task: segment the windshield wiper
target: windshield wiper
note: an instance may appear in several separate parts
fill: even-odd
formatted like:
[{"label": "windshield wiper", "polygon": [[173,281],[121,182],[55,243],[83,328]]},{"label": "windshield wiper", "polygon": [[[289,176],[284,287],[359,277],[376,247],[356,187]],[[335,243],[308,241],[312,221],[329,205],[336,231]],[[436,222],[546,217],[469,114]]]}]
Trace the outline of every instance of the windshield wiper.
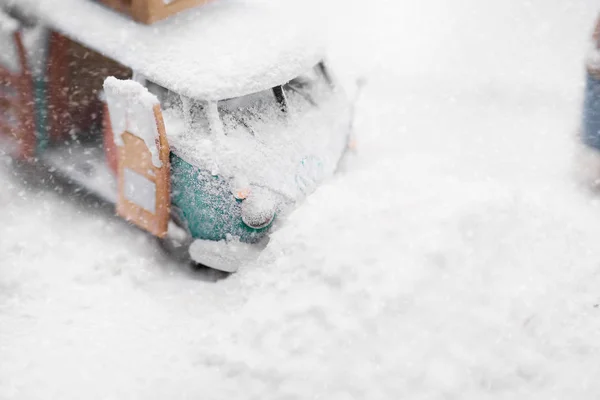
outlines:
[{"label": "windshield wiper", "polygon": [[244,127],[252,136],[256,136],[255,132],[252,127],[248,124],[246,120],[238,115],[237,116],[235,112],[228,110],[221,110],[221,114],[222,113],[228,116],[238,124]]},{"label": "windshield wiper", "polygon": [[285,113],[288,109],[288,105],[286,96],[282,86],[280,84],[279,86],[275,86],[272,90],[276,100],[280,107],[281,111]]}]

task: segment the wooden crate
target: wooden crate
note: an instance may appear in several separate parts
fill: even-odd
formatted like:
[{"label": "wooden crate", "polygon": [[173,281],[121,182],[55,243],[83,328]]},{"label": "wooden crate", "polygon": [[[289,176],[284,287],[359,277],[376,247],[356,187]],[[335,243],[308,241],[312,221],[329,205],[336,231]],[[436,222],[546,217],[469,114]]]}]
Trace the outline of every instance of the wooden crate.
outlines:
[{"label": "wooden crate", "polygon": [[98,0],[102,3],[121,12],[129,15],[136,21],[146,24],[150,24],[166,18],[177,13],[206,3],[211,0]]}]

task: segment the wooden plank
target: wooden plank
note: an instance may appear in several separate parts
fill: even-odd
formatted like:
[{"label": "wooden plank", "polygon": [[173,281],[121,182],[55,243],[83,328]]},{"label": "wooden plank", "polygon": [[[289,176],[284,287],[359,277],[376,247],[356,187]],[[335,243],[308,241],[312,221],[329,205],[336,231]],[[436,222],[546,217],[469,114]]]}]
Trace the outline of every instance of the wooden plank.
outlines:
[{"label": "wooden plank", "polygon": [[105,102],[104,106],[103,117],[103,146],[106,159],[108,165],[111,171],[113,171],[115,175],[118,173],[118,150],[116,145],[114,141],[114,131],[113,133],[109,112],[108,106]]},{"label": "wooden plank", "polygon": [[99,0],[100,2],[109,7],[119,12],[130,15],[132,14],[132,0]]},{"label": "wooden plank", "polygon": [[146,24],[151,24],[158,21],[185,10],[204,4],[211,0],[174,0],[167,5],[163,0],[101,0],[102,3],[122,13],[129,15],[138,22]]},{"label": "wooden plank", "polygon": [[203,5],[209,2],[211,0],[173,0],[170,4],[165,4],[163,0],[147,0],[148,4],[148,13],[143,23],[150,24],[169,17],[185,10],[195,7]]},{"label": "wooden plank", "polygon": [[171,197],[171,185],[170,178],[171,174],[170,161],[170,149],[167,138],[166,131],[160,105],[155,105],[153,109],[159,135],[158,140],[159,158],[161,161],[162,165],[156,176],[157,194],[157,207],[158,231],[157,236],[163,238],[167,235],[168,223],[170,219]]},{"label": "wooden plank", "polygon": [[[156,184],[155,178],[146,171],[156,171],[156,167],[152,166],[151,161],[151,155],[142,139],[126,131],[122,136],[124,145],[118,148],[119,158],[119,169],[117,214],[124,218],[128,221],[157,236],[162,237],[167,233],[161,230],[155,214],[128,199],[125,194],[126,193],[125,170],[129,169],[145,177],[155,184]],[[158,186],[156,189],[156,197],[158,197]],[[147,164],[150,159],[150,165]]]},{"label": "wooden plank", "polygon": [[[159,158],[162,164],[160,168],[153,165],[151,153],[142,139],[128,132],[122,133],[123,145],[118,147],[118,193],[117,214],[134,224],[158,237],[166,237],[170,215],[170,166],[169,157],[170,151],[167,139],[161,110],[159,105],[155,105],[153,109],[157,125],[159,136],[156,143],[159,151]],[[125,169],[129,169],[147,179],[155,185],[155,209],[154,213],[129,200],[126,196],[125,179]]]}]

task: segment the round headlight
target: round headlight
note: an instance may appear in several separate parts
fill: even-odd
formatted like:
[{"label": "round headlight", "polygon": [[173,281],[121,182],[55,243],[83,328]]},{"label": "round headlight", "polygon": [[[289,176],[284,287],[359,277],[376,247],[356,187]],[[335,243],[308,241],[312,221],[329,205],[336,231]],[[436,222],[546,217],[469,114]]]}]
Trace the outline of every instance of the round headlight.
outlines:
[{"label": "round headlight", "polygon": [[258,189],[259,190],[253,190],[248,198],[242,203],[241,210],[242,221],[249,227],[255,229],[261,229],[266,227],[271,224],[275,216],[277,205],[275,198],[267,191]]}]

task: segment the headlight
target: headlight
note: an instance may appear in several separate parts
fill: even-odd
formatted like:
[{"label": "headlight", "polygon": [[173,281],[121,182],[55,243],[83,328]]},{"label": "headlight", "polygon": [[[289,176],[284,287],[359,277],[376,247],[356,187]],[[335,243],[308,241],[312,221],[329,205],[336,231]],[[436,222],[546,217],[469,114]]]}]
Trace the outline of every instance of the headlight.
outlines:
[{"label": "headlight", "polygon": [[238,200],[246,200],[249,196],[251,191],[250,186],[248,180],[244,177],[236,177],[231,183],[231,190],[234,197]]},{"label": "headlight", "polygon": [[249,227],[255,229],[259,229],[267,227],[273,221],[277,207],[277,201],[271,193],[263,189],[253,189],[248,198],[241,204],[241,211],[242,221]]}]

